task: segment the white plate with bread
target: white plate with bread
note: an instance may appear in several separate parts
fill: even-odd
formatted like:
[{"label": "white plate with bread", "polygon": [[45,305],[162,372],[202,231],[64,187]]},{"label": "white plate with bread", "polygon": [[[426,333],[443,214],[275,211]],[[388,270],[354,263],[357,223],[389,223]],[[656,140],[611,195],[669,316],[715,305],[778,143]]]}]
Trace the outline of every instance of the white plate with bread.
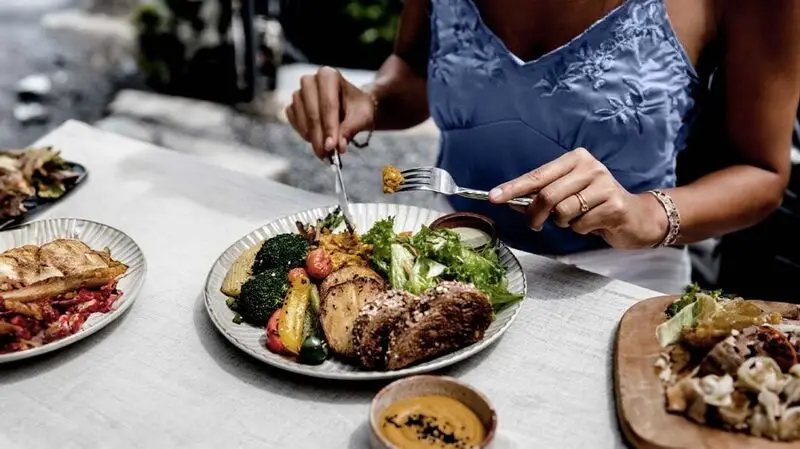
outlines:
[{"label": "white plate with bread", "polygon": [[139,246],[125,233],[106,225],[86,220],[70,218],[56,218],[37,221],[0,233],[0,363],[11,362],[36,356],[59,349],[92,335],[120,317],[133,304],[144,281],[146,270],[146,261]]}]

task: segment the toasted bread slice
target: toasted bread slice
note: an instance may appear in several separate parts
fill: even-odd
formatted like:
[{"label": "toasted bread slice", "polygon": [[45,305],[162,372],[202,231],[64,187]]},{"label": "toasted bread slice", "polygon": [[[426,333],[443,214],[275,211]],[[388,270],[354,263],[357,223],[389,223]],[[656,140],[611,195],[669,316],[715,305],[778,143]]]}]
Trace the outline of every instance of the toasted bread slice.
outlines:
[{"label": "toasted bread slice", "polygon": [[129,269],[126,265],[113,259],[108,250],[94,251],[81,241],[70,239],[58,239],[41,246],[28,245],[10,250],[0,254],[0,299],[24,302],[53,297],[82,288],[94,288],[102,286],[119,278]]}]

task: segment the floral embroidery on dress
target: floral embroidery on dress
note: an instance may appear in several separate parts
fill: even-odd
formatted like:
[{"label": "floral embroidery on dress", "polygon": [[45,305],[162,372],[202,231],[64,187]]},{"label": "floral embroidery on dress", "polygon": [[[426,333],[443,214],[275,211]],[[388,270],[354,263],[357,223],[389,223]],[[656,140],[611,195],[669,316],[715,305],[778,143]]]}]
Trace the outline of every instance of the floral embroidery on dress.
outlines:
[{"label": "floral embroidery on dress", "polygon": [[624,124],[631,122],[635,122],[640,135],[644,132],[644,127],[642,121],[643,117],[649,115],[652,111],[660,106],[661,101],[652,97],[649,89],[643,88],[637,83],[628,78],[624,78],[623,83],[629,88],[629,92],[624,95],[621,99],[612,97],[608,98],[609,108],[601,108],[594,111],[601,121],[612,119],[616,119],[620,121]]},{"label": "floral embroidery on dress", "polygon": [[[438,2],[435,21],[437,28],[443,32],[432,33],[431,52],[429,67],[433,78],[445,84],[449,84],[453,76],[467,76],[477,84],[482,84],[484,81],[497,86],[505,77],[502,68],[502,60],[497,48],[493,44],[483,29],[479,17],[471,12],[468,5],[462,0],[451,0]],[[459,71],[457,74],[443,65],[467,65],[470,71]],[[459,64],[453,64],[456,59]]]},{"label": "floral embroidery on dress", "polygon": [[617,21],[611,32],[611,37],[595,48],[585,41],[576,49],[567,49],[559,54],[559,59],[545,74],[541,80],[534,84],[534,88],[544,89],[546,95],[553,95],[562,90],[568,90],[571,83],[585,78],[596,91],[606,85],[605,75],[613,66],[620,52],[626,50],[636,50],[641,44],[642,40],[648,38],[656,41],[665,39],[664,31],[659,20],[660,11],[653,0],[649,0],[644,4],[639,3],[630,5],[631,13]]},{"label": "floral embroidery on dress", "polygon": [[[684,147],[688,123],[696,112],[693,90],[698,83],[695,72],[671,26],[662,0],[628,0],[568,43],[532,61],[520,62],[483,22],[474,0],[432,0],[428,95],[431,114],[444,133],[453,130],[465,131],[498,122],[520,122],[563,147],[585,146],[599,157],[612,157],[624,153],[615,169],[633,171],[630,167],[658,166],[660,157],[673,154]],[[635,150],[626,149],[625,144],[637,139]]]}]

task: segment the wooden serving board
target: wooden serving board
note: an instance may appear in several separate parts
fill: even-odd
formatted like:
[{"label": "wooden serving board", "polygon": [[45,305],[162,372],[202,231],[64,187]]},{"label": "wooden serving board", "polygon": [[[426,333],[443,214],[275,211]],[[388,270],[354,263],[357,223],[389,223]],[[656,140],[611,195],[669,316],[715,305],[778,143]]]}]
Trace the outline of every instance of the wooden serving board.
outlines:
[{"label": "wooden serving board", "polygon": [[[666,412],[666,401],[663,387],[654,366],[662,350],[656,338],[655,327],[666,320],[664,311],[676,296],[664,296],[641,301],[626,311],[618,327],[614,358],[614,377],[617,413],[621,427],[627,439],[634,447],[652,449],[704,448],[711,449],[779,449],[800,448],[800,442],[777,442],[722,430],[700,425],[681,415]],[[781,312],[787,315],[797,315],[798,305],[755,301],[765,310]]]}]

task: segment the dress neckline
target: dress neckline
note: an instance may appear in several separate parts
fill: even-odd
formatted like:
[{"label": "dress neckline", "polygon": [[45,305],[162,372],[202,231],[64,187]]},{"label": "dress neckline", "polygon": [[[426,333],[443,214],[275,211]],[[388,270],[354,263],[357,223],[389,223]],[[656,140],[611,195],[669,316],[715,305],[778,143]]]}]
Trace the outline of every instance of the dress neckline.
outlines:
[{"label": "dress neckline", "polygon": [[625,0],[587,27],[585,30],[573,37],[563,44],[531,60],[525,61],[510,50],[502,39],[485,23],[480,10],[475,0],[464,0],[469,6],[476,17],[479,25],[494,43],[500,47],[518,66],[533,66],[557,55],[576,45],[597,27],[614,18],[628,8],[629,4],[633,3],[637,0]]}]

